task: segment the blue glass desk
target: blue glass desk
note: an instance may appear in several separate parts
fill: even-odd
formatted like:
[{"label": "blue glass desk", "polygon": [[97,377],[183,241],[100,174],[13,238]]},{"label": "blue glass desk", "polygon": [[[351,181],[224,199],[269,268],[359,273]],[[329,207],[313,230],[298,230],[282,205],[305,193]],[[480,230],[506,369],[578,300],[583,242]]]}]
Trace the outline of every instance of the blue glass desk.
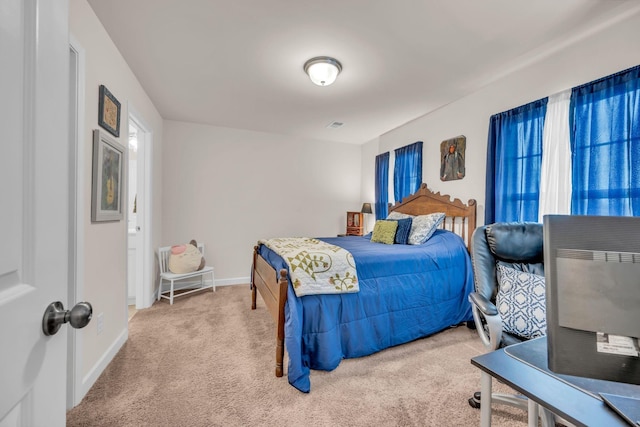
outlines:
[{"label": "blue glass desk", "polygon": [[481,409],[481,427],[491,427],[491,404],[485,404],[485,396],[491,396],[492,388],[492,378],[496,378],[529,398],[529,426],[538,426],[538,404],[577,426],[602,427],[624,426],[629,427],[628,423],[605,404],[598,395],[599,392],[618,394],[640,398],[640,386],[556,374],[548,370],[546,338],[542,337],[472,358],[470,363],[482,370],[481,383],[482,402]]}]

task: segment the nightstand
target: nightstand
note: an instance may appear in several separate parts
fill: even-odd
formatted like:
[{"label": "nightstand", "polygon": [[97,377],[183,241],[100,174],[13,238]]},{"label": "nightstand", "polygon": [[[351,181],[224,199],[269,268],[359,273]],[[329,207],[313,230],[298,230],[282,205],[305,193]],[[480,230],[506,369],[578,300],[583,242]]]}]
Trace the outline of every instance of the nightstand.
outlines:
[{"label": "nightstand", "polygon": [[363,228],[364,224],[363,217],[363,213],[359,212],[347,212],[346,235],[363,236]]}]

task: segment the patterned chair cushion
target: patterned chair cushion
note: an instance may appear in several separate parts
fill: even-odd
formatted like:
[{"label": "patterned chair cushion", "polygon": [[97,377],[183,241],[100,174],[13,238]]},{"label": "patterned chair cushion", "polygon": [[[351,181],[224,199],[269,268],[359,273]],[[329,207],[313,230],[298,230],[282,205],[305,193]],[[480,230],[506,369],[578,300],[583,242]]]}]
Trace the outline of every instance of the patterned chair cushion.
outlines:
[{"label": "patterned chair cushion", "polygon": [[503,321],[503,330],[510,333],[526,339],[531,339],[546,335],[546,311],[545,288],[545,278],[542,276],[518,270],[498,264],[497,269],[499,288],[496,300],[496,305]]}]

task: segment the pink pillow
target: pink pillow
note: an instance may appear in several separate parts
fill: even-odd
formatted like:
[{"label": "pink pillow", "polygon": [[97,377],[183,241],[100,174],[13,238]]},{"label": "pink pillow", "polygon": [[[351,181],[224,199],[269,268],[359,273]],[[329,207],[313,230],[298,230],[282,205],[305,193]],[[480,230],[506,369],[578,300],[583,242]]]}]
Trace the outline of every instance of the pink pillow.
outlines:
[{"label": "pink pillow", "polygon": [[186,245],[182,244],[184,245],[175,245],[171,247],[171,253],[175,255],[177,255],[184,252],[186,249]]},{"label": "pink pillow", "polygon": [[201,253],[196,246],[189,244],[179,245],[172,246],[169,258],[169,269],[172,273],[181,274],[194,272],[200,270],[204,265],[204,261]]}]

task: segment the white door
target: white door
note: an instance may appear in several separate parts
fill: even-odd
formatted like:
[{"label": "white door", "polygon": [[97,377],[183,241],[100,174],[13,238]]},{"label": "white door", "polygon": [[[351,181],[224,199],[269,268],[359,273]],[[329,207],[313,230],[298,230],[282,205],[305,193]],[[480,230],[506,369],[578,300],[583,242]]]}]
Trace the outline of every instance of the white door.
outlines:
[{"label": "white door", "polygon": [[56,335],[44,336],[41,322],[46,308],[53,301],[67,302],[69,180],[68,99],[68,67],[69,53],[67,0],[1,0],[0,5],[0,91],[3,97],[0,106],[0,194],[2,198],[0,210],[0,392],[0,426],[65,426],[67,326],[63,325]]}]

